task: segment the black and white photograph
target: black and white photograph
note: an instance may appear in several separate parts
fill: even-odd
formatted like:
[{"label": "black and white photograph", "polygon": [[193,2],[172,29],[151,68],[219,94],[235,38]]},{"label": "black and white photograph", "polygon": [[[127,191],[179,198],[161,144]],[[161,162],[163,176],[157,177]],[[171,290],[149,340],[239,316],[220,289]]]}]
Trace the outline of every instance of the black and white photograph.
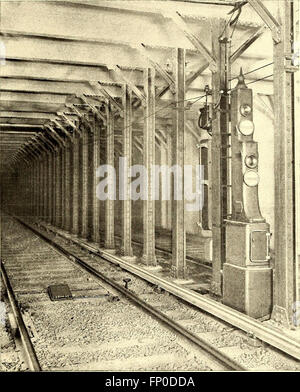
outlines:
[{"label": "black and white photograph", "polygon": [[97,373],[100,390],[158,388],[199,389],[198,374],[221,373],[294,373],[300,371],[300,77],[299,0],[0,0],[0,340],[0,374],[28,375],[34,373]]}]

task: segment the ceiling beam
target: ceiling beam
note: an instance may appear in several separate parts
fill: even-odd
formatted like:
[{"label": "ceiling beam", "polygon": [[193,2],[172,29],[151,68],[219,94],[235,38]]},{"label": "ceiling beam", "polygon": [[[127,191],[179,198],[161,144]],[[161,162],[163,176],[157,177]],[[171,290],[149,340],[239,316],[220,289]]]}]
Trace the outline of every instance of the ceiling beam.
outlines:
[{"label": "ceiling beam", "polygon": [[273,39],[275,43],[279,43],[281,40],[281,34],[280,28],[281,28],[280,24],[263,3],[261,0],[248,0],[249,4],[260,17],[263,21],[269,28],[271,30]]},{"label": "ceiling beam", "polygon": [[215,66],[216,64],[215,60],[212,56],[208,49],[205,46],[196,36],[184,20],[182,16],[179,12],[171,12],[173,13],[165,12],[164,16],[172,19],[172,20],[176,25],[184,34],[194,46],[209,63],[211,66]]},{"label": "ceiling beam", "polygon": [[230,58],[231,63],[232,63],[242,55],[258,38],[262,36],[262,35],[265,31],[266,27],[264,26],[262,26],[254,31],[233,53]]},{"label": "ceiling beam", "polygon": [[56,118],[55,114],[52,114],[40,112],[32,112],[14,111],[0,111],[0,120],[1,122],[1,118],[13,118],[28,119],[47,120]]},{"label": "ceiling beam", "polygon": [[32,101],[34,102],[27,102],[8,100],[1,100],[0,103],[0,111],[8,111],[10,110],[15,111],[34,112],[49,113],[56,114],[62,105],[62,104],[58,103],[40,102]]},{"label": "ceiling beam", "polygon": [[13,124],[18,125],[16,124],[26,125],[41,126],[49,119],[43,119],[27,118],[23,118],[5,117],[0,117],[0,122],[2,125],[5,124]]},{"label": "ceiling beam", "polygon": [[[5,67],[0,67],[0,76],[13,78],[35,80],[41,80],[57,82],[68,82],[79,83],[93,81],[100,81],[104,84],[119,84],[123,82],[115,78],[117,77],[103,65],[84,63],[72,60],[67,62],[48,59],[50,58],[36,58],[27,56],[22,58],[18,52],[17,56],[11,57],[6,56]],[[138,71],[135,71],[122,68],[123,74],[137,85],[143,85],[142,70]]]}]

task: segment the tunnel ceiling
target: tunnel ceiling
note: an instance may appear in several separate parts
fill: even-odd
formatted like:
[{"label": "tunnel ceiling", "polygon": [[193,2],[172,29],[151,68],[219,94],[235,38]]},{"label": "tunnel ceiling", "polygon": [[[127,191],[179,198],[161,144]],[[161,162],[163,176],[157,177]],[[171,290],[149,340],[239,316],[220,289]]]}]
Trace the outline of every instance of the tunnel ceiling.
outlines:
[{"label": "tunnel ceiling", "polygon": [[[151,2],[151,8],[148,1],[94,1],[87,3],[67,1],[46,1],[0,2],[1,9],[0,38],[1,49],[0,82],[0,129],[1,169],[9,167],[18,151],[40,132],[47,132],[46,125],[69,127],[68,121],[91,106],[100,105],[107,95],[118,103],[124,82],[142,91],[143,81],[143,69],[147,67],[156,67],[156,86],[157,92],[172,83],[172,60],[175,47],[186,48],[187,70],[187,95],[193,97],[202,92],[205,84],[210,82],[211,69],[211,36],[210,32],[212,17],[229,20],[228,12],[233,9],[233,1],[215,1],[215,6],[200,2],[172,1]],[[246,39],[254,37],[253,44],[241,53],[232,66],[232,74],[237,75],[241,65],[246,72],[255,68],[257,64],[265,63],[272,59],[272,45],[268,44],[270,37],[269,31],[265,29],[260,19],[247,4],[237,25],[231,53],[235,53]],[[171,98],[172,94],[162,94],[155,104],[159,108]],[[257,50],[256,43],[266,39],[266,46],[271,49],[262,53]],[[169,121],[168,116],[163,111],[157,117],[158,124],[163,125]],[[85,94],[85,104],[79,107],[77,112],[72,109],[72,103],[82,104],[80,97]],[[253,79],[265,76],[264,70],[251,74]],[[142,113],[140,109],[133,112],[137,117]],[[134,132],[140,131],[134,128]]]}]

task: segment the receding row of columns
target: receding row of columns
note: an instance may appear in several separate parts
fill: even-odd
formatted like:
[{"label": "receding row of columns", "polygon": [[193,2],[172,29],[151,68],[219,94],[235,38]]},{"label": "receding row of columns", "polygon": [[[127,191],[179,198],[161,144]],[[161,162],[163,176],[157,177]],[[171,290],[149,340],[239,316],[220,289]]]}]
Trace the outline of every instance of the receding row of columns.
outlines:
[{"label": "receding row of columns", "polygon": [[[115,139],[115,109],[111,102],[107,99],[104,112],[83,115],[70,134],[63,137],[59,131],[52,129],[52,142],[38,144],[32,151],[28,169],[26,173],[26,179],[29,190],[30,204],[30,214],[37,218],[80,237],[98,243],[103,240],[105,248],[115,251],[115,234],[114,219],[116,202],[108,198],[105,202],[105,226],[103,231],[100,219],[101,203],[96,194],[98,182],[97,169],[100,165],[100,158],[106,164],[114,167]],[[155,252],[155,201],[151,199],[154,185],[151,169],[155,162],[155,69],[149,68],[144,70],[143,115],[143,142],[142,151],[143,163],[149,177],[146,189],[148,197],[143,202],[143,243],[142,262],[148,266],[156,266],[157,262]],[[126,158],[126,164],[117,175],[126,183],[124,196],[121,201],[121,233],[120,254],[127,258],[134,257],[132,246],[132,221],[131,176],[128,169],[132,163],[132,124],[133,120],[132,109],[132,91],[130,86],[124,83],[122,93],[122,145],[121,157]],[[184,166],[185,102],[185,50],[178,48],[175,52],[175,86],[172,135],[168,140],[166,155],[168,155],[168,164]],[[184,199],[184,194],[181,200],[175,200],[162,206],[162,220],[172,215],[172,270],[177,278],[186,278],[186,253]],[[103,149],[106,153],[101,157]],[[100,233],[105,233],[101,239]],[[43,139],[47,140],[44,133]],[[165,211],[168,207],[170,211]]]}]

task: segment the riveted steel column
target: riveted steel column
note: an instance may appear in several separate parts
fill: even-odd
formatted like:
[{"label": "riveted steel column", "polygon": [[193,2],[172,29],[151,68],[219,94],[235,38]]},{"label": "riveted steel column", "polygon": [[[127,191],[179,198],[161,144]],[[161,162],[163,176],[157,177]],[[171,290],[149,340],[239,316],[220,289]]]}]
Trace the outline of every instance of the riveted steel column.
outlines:
[{"label": "riveted steel column", "polygon": [[228,151],[227,153],[228,137],[229,106],[228,96],[221,92],[226,90],[226,79],[230,74],[228,57],[229,59],[228,47],[225,43],[225,41],[221,42],[220,37],[222,33],[226,40],[227,31],[224,27],[225,22],[217,19],[212,21],[212,51],[217,64],[216,69],[213,70],[212,79],[212,99],[215,106],[219,105],[222,110],[215,110],[213,115],[212,128],[212,164],[211,168],[212,172],[212,205],[213,203],[212,218],[213,253],[211,293],[217,296],[222,296],[222,272],[225,261],[225,224],[224,219],[227,219],[227,187],[228,182],[227,177],[227,163]]},{"label": "riveted steel column", "polygon": [[88,133],[87,129],[84,129],[82,134],[81,163],[82,186],[81,193],[81,235],[83,238],[87,238],[88,232],[87,222],[88,218]]},{"label": "riveted steel column", "polygon": [[119,197],[122,201],[122,212],[121,243],[121,247],[120,251],[123,256],[132,257],[133,255],[131,240],[132,242],[132,221],[131,216],[132,212],[131,189],[131,178],[129,175],[129,168],[131,167],[132,155],[132,94],[127,85],[123,85],[122,90],[122,100],[124,112],[124,123],[122,132],[123,146],[122,144],[123,166],[119,172],[120,194],[123,195]]},{"label": "riveted steel column", "polygon": [[[296,237],[295,242],[296,271],[297,280],[296,285],[296,301],[300,302],[300,173],[300,151],[299,147],[300,143],[300,114],[299,110],[300,102],[300,73],[299,71],[294,74],[294,96],[295,134],[294,146],[295,156],[295,233]],[[300,27],[299,22],[300,2],[294,2],[293,18],[294,26],[294,42],[299,44],[300,40]],[[298,53],[298,65],[299,63],[299,51]]]},{"label": "riveted steel column", "polygon": [[44,216],[44,178],[44,155],[42,151],[40,158],[40,220],[43,220]]},{"label": "riveted steel column", "polygon": [[[173,150],[172,135],[172,129],[168,129],[168,131],[166,135],[166,160],[165,164],[170,168],[172,165]],[[173,206],[173,202],[171,197],[170,200],[167,200],[167,228],[172,231],[172,224]]]},{"label": "riveted steel column", "polygon": [[71,152],[72,147],[72,143],[68,140],[66,144],[65,155],[65,215],[64,228],[67,232],[71,230],[71,223],[72,203],[72,191],[71,193],[72,187],[71,165],[72,151]]},{"label": "riveted steel column", "polygon": [[97,189],[98,180],[97,175],[97,170],[100,165],[100,145],[101,125],[100,121],[96,118],[94,118],[93,126],[94,130],[93,137],[93,167],[92,178],[93,182],[91,191],[92,191],[91,197],[92,201],[93,210],[92,239],[94,242],[99,243],[100,241],[100,201],[98,198],[96,193]]},{"label": "riveted steel column", "polygon": [[47,221],[47,214],[48,196],[47,190],[48,174],[48,152],[46,152],[43,157],[43,217],[43,221]]},{"label": "riveted steel column", "polygon": [[285,1],[277,1],[277,13],[276,17],[281,26],[280,36],[281,42],[274,45],[274,82],[275,130],[274,156],[275,168],[275,228],[275,262],[273,310],[272,317],[275,321],[286,326],[295,325],[293,318],[298,317],[295,312],[296,286],[295,224],[295,191],[294,184],[295,178],[294,165],[295,119],[293,111],[293,100],[294,76],[291,62],[293,50],[292,46],[293,2]]},{"label": "riveted steel column", "polygon": [[43,200],[43,221],[47,221],[47,214],[48,196],[47,191],[48,173],[48,152],[46,152],[43,157]]},{"label": "riveted steel column", "polygon": [[92,241],[93,233],[94,213],[93,209],[94,203],[94,158],[93,160],[94,152],[94,130],[95,126],[94,121],[94,115],[92,114],[89,118],[88,146],[88,154],[87,177],[87,181],[88,179],[87,188],[87,238]]},{"label": "riveted steel column", "polygon": [[36,220],[37,214],[37,178],[37,159],[35,158],[33,158],[33,179],[34,183],[33,198],[33,215]]},{"label": "riveted steel column", "polygon": [[37,214],[37,161],[35,157],[33,159],[33,179],[34,183],[33,198],[33,215],[36,220]]},{"label": "riveted steel column", "polygon": [[79,148],[80,150],[79,142],[79,138],[75,136],[74,138],[73,149],[73,155],[72,176],[72,180],[73,178],[72,185],[72,233],[78,236],[79,232],[79,177]]},{"label": "riveted steel column", "polygon": [[56,161],[56,181],[55,179],[56,185],[56,216],[55,225],[58,227],[62,226],[61,225],[61,212],[62,208],[61,201],[62,201],[61,196],[61,148],[59,148],[57,152]]},{"label": "riveted steel column", "polygon": [[179,279],[185,279],[187,274],[186,257],[186,244],[185,221],[184,180],[184,159],[185,137],[185,50],[180,48],[176,49],[176,54],[174,63],[175,67],[175,86],[176,92],[174,96],[175,100],[175,107],[173,115],[173,165],[177,165],[179,172],[177,181],[173,178],[174,185],[173,192],[176,191],[172,199],[173,206],[172,225],[172,271],[174,276]]},{"label": "riveted steel column", "polygon": [[35,218],[38,219],[39,213],[39,169],[38,171],[39,160],[37,156],[35,159]]},{"label": "riveted steel column", "polygon": [[[114,114],[110,103],[108,103],[106,107],[107,123],[106,132],[107,130],[106,141],[106,164],[109,166],[114,167]],[[115,248],[114,235],[114,205],[115,201],[108,198],[105,202],[105,248],[113,250]],[[108,181],[110,181],[110,186],[114,184],[111,183],[112,180],[109,176]]]},{"label": "riveted steel column", "polygon": [[61,213],[60,226],[58,227],[64,228],[65,212],[65,151],[67,144],[67,139],[65,142],[65,147],[64,145],[61,149],[60,155],[61,165],[61,172],[60,176],[61,176],[60,182],[61,192]]},{"label": "riveted steel column", "polygon": [[47,186],[48,202],[48,210],[47,214],[48,218],[47,219],[48,223],[51,223],[52,219],[52,194],[53,190],[52,183],[52,168],[53,154],[54,153],[50,152],[48,158],[48,182]]},{"label": "riveted steel column", "polygon": [[52,205],[51,220],[51,224],[54,225],[56,224],[56,161],[57,151],[54,151],[52,157],[52,191],[51,189],[52,195]]},{"label": "riveted steel column", "polygon": [[61,226],[65,231],[66,213],[67,206],[66,193],[66,151],[68,148],[69,144],[69,140],[68,138],[65,142],[65,145],[63,149],[62,150],[62,222]]},{"label": "riveted steel column", "polygon": [[[159,187],[160,191],[159,196],[160,200],[157,201],[159,207],[158,208],[156,212],[157,214],[157,219],[156,226],[159,226],[163,228],[167,228],[167,200],[163,200],[162,196],[163,178],[164,177],[160,176],[159,181]],[[167,165],[167,152],[166,143],[161,142],[159,150],[159,162],[161,166],[166,165]]]},{"label": "riveted steel column", "polygon": [[39,156],[38,161],[38,220],[40,220],[42,216],[42,160],[41,156]]},{"label": "riveted steel column", "polygon": [[33,217],[34,213],[33,208],[34,210],[34,184],[33,167],[33,161],[31,158],[30,163],[30,170],[29,174],[30,178],[30,217]]},{"label": "riveted steel column", "polygon": [[155,164],[155,85],[155,70],[150,68],[145,70],[144,71],[144,92],[145,96],[144,111],[144,121],[143,144],[143,157],[144,167],[146,168],[147,174],[145,190],[146,196],[144,201],[143,199],[143,251],[142,262],[147,265],[156,265],[155,246],[155,206],[154,193],[155,179],[152,173],[152,168]]}]

